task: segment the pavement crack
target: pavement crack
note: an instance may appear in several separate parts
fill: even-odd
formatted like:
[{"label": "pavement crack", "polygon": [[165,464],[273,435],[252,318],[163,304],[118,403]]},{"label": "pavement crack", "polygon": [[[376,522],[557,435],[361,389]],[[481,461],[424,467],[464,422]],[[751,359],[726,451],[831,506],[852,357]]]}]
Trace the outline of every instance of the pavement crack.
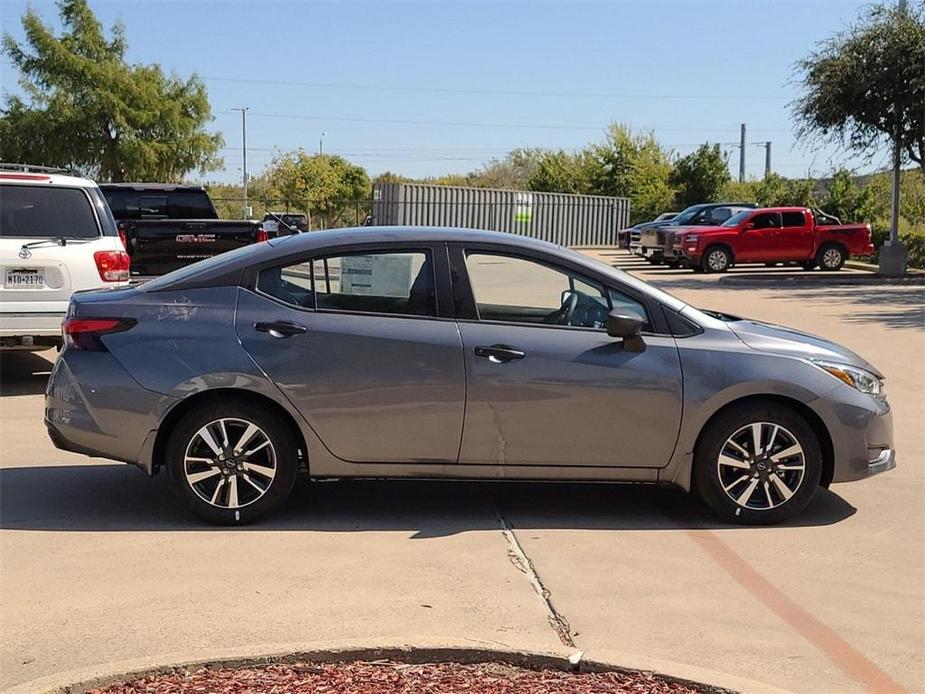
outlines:
[{"label": "pavement crack", "polygon": [[575,648],[576,645],[572,637],[570,625],[566,617],[555,606],[552,600],[551,591],[546,587],[537,571],[532,559],[527,555],[517,538],[513,528],[504,516],[491,493],[485,490],[496,516],[501,533],[508,545],[507,555],[513,566],[519,571],[525,575],[542,602],[549,625],[557,635],[561,643],[565,646]]}]

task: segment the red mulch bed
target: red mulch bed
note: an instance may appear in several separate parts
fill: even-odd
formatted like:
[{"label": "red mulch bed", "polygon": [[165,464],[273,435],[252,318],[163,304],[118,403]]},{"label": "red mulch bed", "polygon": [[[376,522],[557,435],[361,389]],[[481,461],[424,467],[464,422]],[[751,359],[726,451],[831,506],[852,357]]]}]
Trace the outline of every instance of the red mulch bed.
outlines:
[{"label": "red mulch bed", "polygon": [[651,674],[610,672],[600,673],[573,673],[546,669],[532,670],[499,663],[460,664],[456,663],[406,664],[387,661],[374,662],[273,664],[259,667],[201,669],[193,673],[150,676],[94,690],[91,694],[289,694],[456,694],[460,692],[475,694],[698,694],[707,690],[665,680]]}]

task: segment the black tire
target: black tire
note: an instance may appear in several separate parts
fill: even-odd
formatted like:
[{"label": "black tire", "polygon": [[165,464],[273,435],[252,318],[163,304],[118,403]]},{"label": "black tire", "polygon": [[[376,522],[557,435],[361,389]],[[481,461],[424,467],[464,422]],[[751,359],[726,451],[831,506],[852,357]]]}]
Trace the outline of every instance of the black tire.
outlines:
[{"label": "black tire", "polygon": [[669,268],[676,269],[680,267],[681,263],[680,261],[676,260],[668,260],[670,261],[665,261],[665,263]]},{"label": "black tire", "polygon": [[[291,492],[298,472],[297,444],[290,430],[277,415],[247,401],[231,399],[225,401],[204,403],[185,414],[171,433],[166,448],[166,465],[168,473],[183,506],[189,511],[212,523],[232,525],[249,523],[269,513],[281,505]],[[205,427],[223,419],[231,429],[228,434],[229,446],[223,446],[217,433],[212,439],[230,458],[214,459],[213,463],[194,463],[200,471],[213,473],[207,479],[194,485],[187,477],[186,454],[188,449],[205,457],[214,457],[199,432]],[[234,441],[243,439],[247,424],[253,424],[270,444],[249,458],[242,456],[232,460]],[[226,486],[215,504],[199,495],[208,493],[210,484],[219,484]],[[272,477],[243,467],[248,461],[274,473]],[[239,499],[240,506],[234,507],[230,495],[232,485],[235,489],[234,497]],[[230,477],[239,475],[240,482],[231,483]],[[256,482],[256,486],[244,480],[245,476]],[[252,437],[249,441],[262,440]],[[237,461],[237,468],[231,465]]]},{"label": "black tire", "polygon": [[[803,417],[787,406],[772,402],[756,402],[740,407],[730,408],[710,421],[702,433],[695,452],[693,467],[693,489],[717,517],[726,522],[753,525],[777,524],[799,513],[810,503],[819,485],[823,466],[821,449],[816,435]],[[749,450],[749,439],[753,440],[750,425],[761,422],[761,439],[763,443],[758,456],[750,459],[726,443],[730,438],[741,434],[743,445]],[[801,454],[779,458],[777,463],[764,449],[774,436],[771,455],[779,455],[795,443],[802,449]],[[719,462],[721,453],[725,454],[724,461],[733,456],[739,464],[734,466]],[[743,505],[730,495],[745,496],[752,488]],[[791,495],[787,496],[778,490],[784,486]],[[737,465],[747,463],[749,469],[742,469]]]},{"label": "black tire", "polygon": [[724,246],[718,245],[714,245],[707,248],[701,258],[701,266],[704,272],[711,273],[719,273],[726,272],[731,265],[733,260],[731,252]]},{"label": "black tire", "polygon": [[815,261],[822,271],[837,271],[841,269],[847,259],[847,254],[845,248],[839,244],[835,243],[828,243],[819,248]]},{"label": "black tire", "polygon": [[815,261],[807,261],[800,263],[800,265],[804,271],[811,271],[815,269],[817,265]]}]

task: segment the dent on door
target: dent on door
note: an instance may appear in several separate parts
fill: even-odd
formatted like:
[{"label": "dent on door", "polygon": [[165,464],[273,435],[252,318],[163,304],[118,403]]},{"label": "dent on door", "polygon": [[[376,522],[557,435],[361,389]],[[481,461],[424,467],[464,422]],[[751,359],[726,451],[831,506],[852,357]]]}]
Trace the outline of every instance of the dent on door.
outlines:
[{"label": "dent on door", "polygon": [[[454,322],[401,317],[303,311],[292,309],[247,291],[242,291],[237,314],[237,330],[245,349],[307,420],[327,448],[336,456],[348,462],[456,462],[460,443],[465,397],[465,376],[459,335]],[[306,331],[280,338],[272,334],[288,323],[304,325]]]}]

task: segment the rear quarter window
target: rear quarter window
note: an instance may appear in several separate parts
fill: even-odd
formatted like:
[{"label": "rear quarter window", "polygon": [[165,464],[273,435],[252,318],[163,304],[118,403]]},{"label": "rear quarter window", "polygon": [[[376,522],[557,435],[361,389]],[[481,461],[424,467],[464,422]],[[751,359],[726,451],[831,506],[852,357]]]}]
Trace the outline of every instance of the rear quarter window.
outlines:
[{"label": "rear quarter window", "polygon": [[100,227],[87,193],[83,189],[32,185],[4,185],[0,186],[0,237],[32,239],[51,238],[93,238],[101,236]]}]

